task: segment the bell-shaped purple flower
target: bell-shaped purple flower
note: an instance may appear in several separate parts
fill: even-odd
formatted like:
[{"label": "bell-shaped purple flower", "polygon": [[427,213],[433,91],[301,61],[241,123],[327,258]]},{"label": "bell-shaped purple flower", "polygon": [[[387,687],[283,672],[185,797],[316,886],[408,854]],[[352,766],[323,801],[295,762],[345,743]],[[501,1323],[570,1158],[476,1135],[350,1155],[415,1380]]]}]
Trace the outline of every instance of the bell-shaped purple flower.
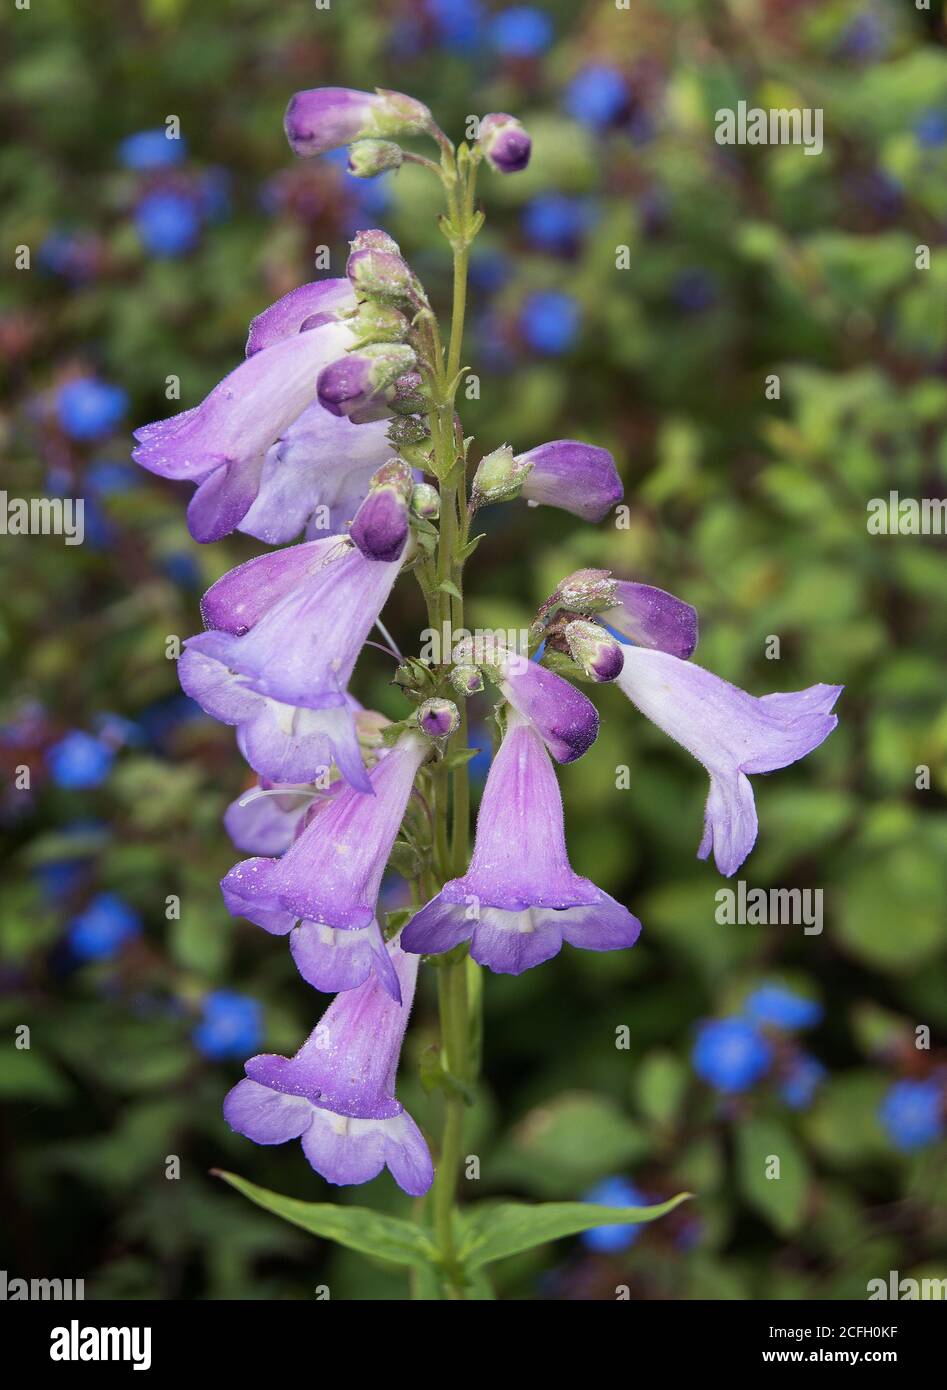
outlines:
[{"label": "bell-shaped purple flower", "polygon": [[573,440],[557,440],[542,445],[517,456],[517,464],[530,466],[522,485],[521,495],[529,501],[563,509],[587,521],[600,522],[623,497],[623,486],[612,455],[606,449]]},{"label": "bell-shaped purple flower", "polygon": [[588,698],[558,674],[525,657],[495,644],[485,665],[486,672],[499,686],[509,703],[535,727],[555,759],[562,763],[570,763],[581,757],[594,742],[598,734],[599,718],[597,710]]},{"label": "bell-shaped purple flower", "polygon": [[211,629],[187,641],[179,663],[179,678],[185,691],[216,719],[237,726],[240,749],[257,772],[277,783],[314,781],[334,760],[351,785],[370,789],[359,750],[352,709],[346,689],[354,664],[399,572],[400,562],[367,561],[344,537],[333,537],[258,556],[220,579],[203,597],[203,615]]},{"label": "bell-shaped purple flower", "polygon": [[293,1059],[266,1053],[246,1062],[246,1076],[228,1093],[223,1113],[231,1128],[259,1144],[280,1144],[299,1137],[309,1163],[328,1182],[342,1186],[371,1181],[386,1165],[401,1188],[411,1196],[422,1196],[432,1184],[434,1172],[429,1149],[417,1125],[395,1096],[397,1068],[414,993],[418,964],[417,957],[406,955],[396,944],[387,948],[393,972],[400,984],[400,1003],[393,1000],[374,979],[334,999],[315,1029]]},{"label": "bell-shaped purple flower", "polygon": [[221,885],[227,908],[234,916],[243,916],[275,935],[290,935],[290,948],[299,971],[312,986],[327,991],[355,989],[374,972],[394,999],[398,997],[398,984],[383,944],[376,913],[380,884],[419,768],[431,746],[419,732],[408,732],[380,759],[370,774],[371,797],[345,786],[315,810],[311,818],[282,858],[254,858],[239,863],[226,875]]},{"label": "bell-shaped purple flower", "polygon": [[557,955],[564,940],[577,947],[600,951],[633,946],[642,924],[624,907],[571,868],[566,848],[561,797],[555,772],[537,730],[511,710],[504,740],[490,769],[479,812],[473,857],[466,876],[450,881],[404,928],[401,939],[405,951],[439,954],[470,938],[472,958],[496,972],[518,974]]},{"label": "bell-shaped purple flower", "polygon": [[758,823],[753,793],[747,774],[768,772],[790,765],[818,747],[838,724],[831,711],[843,686],[818,684],[801,691],[754,697],[702,668],[662,651],[624,646],[625,663],[616,683],[639,710],[701,762],[710,775],[710,789],[705,811],[705,828],[697,857],[707,858],[712,850],[720,873],[731,876],[745,860],[757,839]]},{"label": "bell-shaped purple flower", "polygon": [[491,113],[481,118],[478,142],[491,166],[500,173],[507,174],[522,171],[529,163],[532,142],[528,133],[516,118],[506,113]]},{"label": "bell-shaped purple flower", "polygon": [[430,110],[422,103],[404,94],[380,89],[373,93],[344,88],[327,87],[298,91],[290,100],[284,118],[284,128],[293,153],[305,157],[315,156],[366,138],[386,139],[401,134],[423,133],[434,129]]},{"label": "bell-shaped purple flower", "polygon": [[251,323],[246,360],[218,384],[200,405],[136,430],[133,457],[143,467],[163,477],[199,484],[188,508],[188,525],[195,539],[204,542],[220,539],[243,521],[259,493],[265,460],[270,450],[316,398],[316,381],[323,368],[346,352],[357,340],[339,316],[355,309],[355,298],[347,280],[326,280],[302,286],[273,305]]}]

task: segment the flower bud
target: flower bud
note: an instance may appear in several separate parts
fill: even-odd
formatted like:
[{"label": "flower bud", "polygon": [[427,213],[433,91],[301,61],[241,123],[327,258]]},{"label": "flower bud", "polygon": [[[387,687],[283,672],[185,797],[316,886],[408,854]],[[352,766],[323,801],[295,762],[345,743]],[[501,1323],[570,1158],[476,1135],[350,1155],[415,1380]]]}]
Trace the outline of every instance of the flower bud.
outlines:
[{"label": "flower bud", "polygon": [[350,529],[351,539],[366,558],[379,561],[393,561],[398,559],[403,551],[408,532],[408,506],[413,484],[411,470],[400,460],[395,459],[388,462],[373,475],[368,494],[358,508]]},{"label": "flower bud", "polygon": [[503,445],[482,459],[475,473],[472,486],[472,499],[474,506],[510,500],[517,496],[530,470],[531,464],[516,459],[509,445]]},{"label": "flower bud", "polygon": [[554,593],[542,603],[532,624],[534,631],[540,631],[562,610],[583,614],[601,613],[614,606],[618,600],[618,582],[612,579],[610,571],[589,568],[577,571],[560,582]]},{"label": "flower bud", "polygon": [[347,261],[346,272],[357,297],[379,299],[388,302],[399,302],[418,294],[421,285],[399,253],[370,246],[363,246],[352,251]]},{"label": "flower bud", "polygon": [[388,440],[396,449],[400,449],[404,446],[418,444],[429,438],[429,430],[427,422],[424,418],[414,415],[392,417],[387,433]]},{"label": "flower bud", "polygon": [[598,682],[612,681],[620,674],[624,664],[624,654],[621,645],[600,625],[582,620],[574,620],[566,624],[564,631],[565,640],[572,658],[585,672],[589,678]]},{"label": "flower bud", "polygon": [[373,139],[430,131],[434,128],[431,112],[424,104],[404,94],[380,89],[373,93],[343,88],[328,87],[305,90],[293,94],[285,113],[284,127],[290,146],[297,155],[306,157],[320,154],[365,138]]},{"label": "flower bud", "polygon": [[359,416],[362,423],[369,419],[377,406],[384,415],[385,395],[389,388],[394,388],[399,377],[413,369],[416,359],[413,350],[406,345],[391,343],[369,345],[354,351],[328,365],[320,372],[316,386],[319,403],[332,414],[339,416]]},{"label": "flower bud", "polygon": [[430,737],[434,739],[446,738],[456,730],[460,722],[459,711],[453,701],[437,697],[425,701],[418,707],[417,718],[419,727]]},{"label": "flower bud", "polygon": [[478,667],[473,665],[461,664],[453,667],[450,674],[450,681],[460,696],[467,697],[480,692],[484,689],[484,682],[482,674]]},{"label": "flower bud", "polygon": [[506,174],[521,171],[528,165],[531,151],[531,138],[516,118],[506,113],[490,113],[481,119],[478,143],[487,160],[496,171]]},{"label": "flower bud", "polygon": [[427,409],[427,402],[422,390],[423,380],[420,374],[414,371],[407,371],[394,382],[394,390],[389,403],[390,410],[395,414],[401,416],[409,416],[424,413]]},{"label": "flower bud", "polygon": [[346,324],[356,336],[359,346],[382,342],[403,342],[410,334],[410,324],[405,316],[392,306],[374,301],[365,301],[359,305],[352,317],[345,320]]},{"label": "flower bud", "polygon": [[400,167],[403,161],[403,152],[399,146],[393,142],[371,139],[366,139],[353,144],[349,150],[348,172],[356,178],[372,178],[386,171]]},{"label": "flower bud", "polygon": [[440,497],[436,488],[426,483],[415,484],[412,490],[410,504],[411,512],[423,520],[432,521],[436,520],[440,513]]}]

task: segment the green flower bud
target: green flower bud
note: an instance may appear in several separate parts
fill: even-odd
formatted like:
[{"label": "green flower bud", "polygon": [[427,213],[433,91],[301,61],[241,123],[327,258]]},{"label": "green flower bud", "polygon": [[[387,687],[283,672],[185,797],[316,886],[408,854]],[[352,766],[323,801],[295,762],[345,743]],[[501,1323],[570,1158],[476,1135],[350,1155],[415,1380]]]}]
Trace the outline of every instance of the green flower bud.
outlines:
[{"label": "green flower bud", "polygon": [[403,161],[403,152],[399,146],[393,142],[373,139],[365,139],[357,142],[349,148],[348,173],[359,178],[372,178],[388,170],[400,167]]},{"label": "green flower bud", "polygon": [[472,486],[472,499],[474,506],[511,500],[516,497],[532,466],[530,463],[517,460],[509,446],[503,445],[482,459],[475,473]]}]

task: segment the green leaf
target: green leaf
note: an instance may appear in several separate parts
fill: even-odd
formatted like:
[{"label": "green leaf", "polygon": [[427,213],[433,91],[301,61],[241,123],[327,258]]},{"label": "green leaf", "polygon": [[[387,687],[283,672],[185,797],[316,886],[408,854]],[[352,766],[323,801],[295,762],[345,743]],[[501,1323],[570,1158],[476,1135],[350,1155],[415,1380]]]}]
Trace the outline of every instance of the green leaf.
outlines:
[{"label": "green leaf", "polygon": [[451,769],[462,767],[472,759],[478,755],[481,750],[478,748],[464,748],[453,751],[446,756],[443,761],[446,768]]},{"label": "green leaf", "polygon": [[462,596],[458,588],[452,581],[444,580],[438,586],[439,590],[447,593],[451,596],[460,600]]},{"label": "green leaf", "polygon": [[[809,1173],[804,1154],[791,1134],[778,1122],[760,1118],[752,1118],[743,1122],[737,1133],[738,1174],[741,1189],[749,1205],[756,1209],[779,1233],[786,1234],[798,1229],[804,1216],[809,1182]],[[779,1159],[779,1177],[767,1176],[773,1158]]]},{"label": "green leaf", "polygon": [[425,1091],[429,1093],[439,1088],[448,1096],[462,1100],[468,1105],[474,1105],[475,1093],[471,1087],[445,1069],[440,1060],[440,1049],[435,1045],[431,1045],[421,1054],[419,1070],[421,1083]]},{"label": "green leaf", "polygon": [[468,1215],[458,1256],[466,1269],[472,1270],[551,1241],[596,1227],[646,1223],[664,1216],[690,1197],[690,1193],[682,1193],[659,1205],[636,1207],[613,1207],[580,1202],[554,1202],[535,1205],[511,1202],[479,1205]]},{"label": "green leaf", "polygon": [[306,1203],[262,1188],[226,1171],[211,1171],[259,1206],[312,1234],[335,1242],[355,1251],[399,1264],[421,1268],[437,1259],[433,1244],[422,1230],[409,1222],[357,1206],[345,1206],[332,1203]]},{"label": "green leaf", "polygon": [[465,544],[458,553],[458,559],[461,563],[465,562],[476,549],[486,533],[479,533]]}]

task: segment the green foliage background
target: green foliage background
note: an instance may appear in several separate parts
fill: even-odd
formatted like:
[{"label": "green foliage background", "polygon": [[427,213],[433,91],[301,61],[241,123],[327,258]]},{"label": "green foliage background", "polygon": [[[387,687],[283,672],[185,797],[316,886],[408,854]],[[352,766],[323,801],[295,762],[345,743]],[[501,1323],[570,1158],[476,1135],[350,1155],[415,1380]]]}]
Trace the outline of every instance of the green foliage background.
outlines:
[{"label": "green foliage background", "polygon": [[[479,302],[466,356],[482,385],[463,417],[480,450],[574,436],[610,447],[625,479],[630,525],[592,527],[518,504],[494,510],[475,562],[471,624],[522,627],[562,575],[589,564],[672,589],[701,612],[700,663],[755,693],[844,682],[839,730],[804,764],[755,782],[762,836],[742,875],[751,885],[823,888],[826,930],[716,924],[717,873],[697,860],[705,775],[611,689],[599,692],[603,732],[588,756],[561,774],[573,866],[628,903],[646,925],[635,951],[600,957],[572,951],[518,979],[486,978],[484,1081],[467,1144],[482,1164],[471,1194],[572,1201],[606,1175],[628,1175],[656,1201],[687,1187],[697,1199],[650,1226],[626,1254],[594,1254],[568,1238],[496,1266],[501,1298],[609,1298],[625,1283],[634,1298],[859,1298],[875,1276],[945,1274],[944,1143],[905,1157],[877,1124],[878,1101],[895,1078],[931,1071],[947,1034],[947,726],[943,539],[867,534],[866,503],[877,496],[940,497],[947,471],[947,146],[924,148],[912,131],[924,110],[947,107],[942,18],[905,4],[797,3],[545,3],[557,40],[541,60],[447,51],[424,26],[417,53],[392,50],[400,26],[423,12],[412,0],[335,0],[325,12],[302,0],[145,0],[137,4],[35,1],[27,12],[4,7],[1,103],[10,134],[0,154],[4,483],[11,496],[43,495],[54,467],[80,496],[90,461],[128,457],[127,430],[94,450],[70,443],[49,420],[48,396],[69,373],[92,367],[131,394],[127,427],[168,414],[165,378],[180,377],[182,406],[193,404],[240,358],[248,319],[308,277],[319,244],[342,273],[348,198],[338,168],[293,165],[280,126],[292,90],[322,84],[403,89],[427,102],[455,139],[470,112],[514,111],[535,138],[531,168],[519,178],[484,177],[485,247],[505,265],[505,282]],[[297,1145],[261,1150],[227,1131],[219,1106],[241,1065],[206,1061],[190,1041],[204,992],[227,987],[263,1001],[266,1051],[293,1051],[323,1008],[276,942],[224,912],[216,882],[237,857],[219,820],[247,776],[229,731],[205,719],[178,724],[159,745],[125,747],[104,787],[84,794],[57,789],[44,773],[43,748],[108,711],[133,720],[178,689],[165,639],[198,631],[200,590],[259,547],[242,537],[202,549],[187,537],[182,493],[149,478],[105,502],[111,539],[69,550],[55,537],[3,537],[0,648],[8,725],[40,702],[32,742],[3,741],[3,898],[0,920],[1,1263],[11,1274],[86,1277],[87,1297],[238,1298],[403,1298],[406,1276],[286,1227],[207,1175],[215,1164],[306,1201],[355,1200],[401,1215],[411,1206],[385,1174],[364,1192],[338,1194],[310,1171]],[[829,1072],[811,1109],[791,1113],[767,1087],[722,1106],[688,1063],[697,1021],[736,1010],[750,987],[774,975],[821,999],[826,1018],[808,1044]],[[154,260],[140,247],[129,212],[141,179],[118,165],[119,140],[179,115],[192,169],[229,170],[232,208],[185,258]],[[621,65],[655,124],[650,138],[591,132],[564,113],[563,94],[576,70],[595,60]],[[716,146],[713,112],[739,101],[825,108],[826,152]],[[145,915],[147,933],[109,965],[64,966],[63,929],[92,890],[119,891]],[[383,220],[441,304],[449,265],[423,172],[400,172]],[[524,204],[549,189],[591,199],[597,214],[572,257],[537,252],[521,229]],[[515,328],[525,295],[553,287],[576,296],[582,330],[565,356],[530,353]],[[432,1136],[440,1105],[418,1082],[419,1057],[437,1038],[431,981],[424,982],[407,1045],[399,1094]],[[64,224],[95,238],[98,274],[73,285],[38,270],[34,250]],[[51,902],[34,871],[62,855],[64,826],[89,820],[87,877],[70,900]],[[359,697],[394,717],[403,712],[383,655],[369,651],[360,665]],[[883,27],[885,47],[870,60],[845,56],[848,27],[869,11]],[[405,583],[385,620],[407,650],[422,620],[419,603]],[[715,287],[708,307],[688,311],[676,290],[695,269]],[[268,211],[260,191],[277,174],[295,181],[288,206]],[[783,1156],[781,1182],[760,1182],[761,1155]],[[185,554],[197,573],[183,586],[166,567]],[[13,790],[14,768],[34,769],[32,793]],[[19,245],[34,248],[32,271],[11,269]],[[932,1054],[913,1047],[918,1024],[932,1028]],[[26,1023],[32,1050],[13,1049],[14,1028]],[[169,893],[182,898],[181,921],[164,918]],[[931,245],[931,269],[915,269],[917,244]],[[181,1180],[165,1180],[166,1156],[180,1156]],[[770,373],[781,378],[778,402],[763,394]]]}]

